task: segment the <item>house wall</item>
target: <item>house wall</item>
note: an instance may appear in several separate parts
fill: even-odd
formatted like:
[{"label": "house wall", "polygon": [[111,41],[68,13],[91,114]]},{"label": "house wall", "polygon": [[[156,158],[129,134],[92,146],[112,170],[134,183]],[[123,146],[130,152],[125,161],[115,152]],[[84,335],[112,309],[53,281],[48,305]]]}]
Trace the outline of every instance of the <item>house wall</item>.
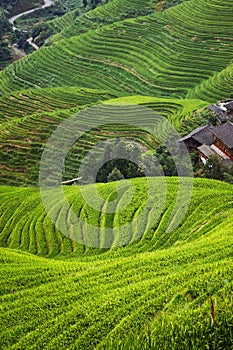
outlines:
[{"label": "house wall", "polygon": [[223,152],[232,160],[233,160],[233,150],[228,148],[222,141],[215,137],[215,143],[214,141],[215,146],[216,146]]},{"label": "house wall", "polygon": [[188,150],[191,151],[196,150],[201,144],[197,142],[197,141],[192,138],[185,140],[184,142]]}]

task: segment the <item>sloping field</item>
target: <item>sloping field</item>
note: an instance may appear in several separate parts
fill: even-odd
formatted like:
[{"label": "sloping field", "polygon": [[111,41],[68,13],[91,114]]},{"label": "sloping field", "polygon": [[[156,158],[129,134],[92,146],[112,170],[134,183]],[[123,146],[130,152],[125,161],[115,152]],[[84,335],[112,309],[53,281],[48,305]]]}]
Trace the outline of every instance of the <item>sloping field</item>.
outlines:
[{"label": "sloping field", "polygon": [[47,24],[60,33],[54,35],[49,43],[58,41],[64,38],[66,38],[81,34],[90,30],[96,29],[105,25],[120,21],[127,18],[133,18],[155,12],[159,12],[177,4],[187,0],[172,1],[174,0],[159,1],[155,0],[138,0],[134,1],[124,0],[113,0],[93,10],[78,16],[78,10],[71,11],[65,15],[54,20]]},{"label": "sloping field", "polygon": [[[148,349],[223,349],[232,348],[232,249],[233,238],[232,223],[232,186],[204,179],[195,181],[194,194],[187,216],[178,229],[170,235],[165,233],[170,209],[176,197],[176,179],[168,179],[168,196],[162,216],[153,229],[138,240],[124,248],[114,249],[104,252],[79,247],[53,229],[41,205],[37,189],[1,187],[1,205],[6,208],[1,225],[1,245],[28,251],[39,255],[60,257],[59,260],[46,259],[6,248],[0,248],[1,274],[1,330],[0,343],[2,349]],[[78,188],[72,187],[65,190],[67,197],[75,210],[79,212],[78,206],[82,205]],[[115,225],[133,219],[135,204],[137,209],[137,194],[128,210],[129,215],[116,216]],[[107,203],[115,189],[114,182],[99,188]],[[86,205],[81,211],[84,218],[93,224],[93,219],[99,217],[89,211]],[[144,191],[144,180],[134,179],[133,183],[138,190],[138,198]],[[100,224],[106,220],[102,212],[99,220]],[[159,184],[160,179],[153,179]]]},{"label": "sloping field", "polygon": [[63,38],[71,37],[75,35],[81,34],[88,31],[92,28],[92,30],[110,23],[113,23],[117,21],[122,20],[128,17],[136,17],[140,15],[145,15],[155,9],[155,2],[153,2],[146,0],[141,1],[137,0],[133,2],[126,0],[112,0],[106,4],[86,13],[82,14],[78,16],[77,10],[72,11],[61,17],[57,18],[49,23],[47,23],[61,33],[53,36],[52,40],[53,42],[61,40]]},{"label": "sloping field", "polygon": [[[59,228],[59,221],[68,223],[71,213],[70,208],[85,222],[96,227],[117,227],[134,221],[141,211],[147,216],[142,221],[144,235],[140,237],[135,247],[137,251],[168,247],[179,241],[179,245],[196,239],[204,234],[208,235],[211,230],[226,222],[231,221],[232,209],[232,186],[211,181],[203,180],[195,180],[194,193],[187,217],[181,226],[171,235],[165,232],[168,225],[177,192],[177,178],[171,178],[167,180],[167,191],[163,186],[163,179],[155,178],[154,183],[157,193],[153,200],[149,199],[147,194],[148,188],[147,179],[131,179],[135,194],[126,207],[122,209],[121,203],[127,203],[130,193],[127,182],[123,191],[119,198],[115,201],[113,215],[104,209],[101,213],[101,208],[110,206],[116,192],[115,184],[97,184],[98,190],[103,198],[102,205],[94,210],[84,199],[92,197],[93,189],[92,185],[80,188],[75,186],[65,188],[66,197],[70,205],[69,212],[61,199],[61,203],[54,200],[52,212],[61,208],[56,219]],[[81,232],[81,236],[77,235],[72,238],[77,238],[78,244],[59,233],[53,226],[45,211],[38,188],[15,188],[1,187],[1,209],[4,214],[1,221],[0,245],[12,248],[25,250],[34,254],[54,256],[58,254],[67,255],[79,252],[80,246],[83,252],[85,242],[89,241],[88,235],[93,234],[88,225],[76,229]],[[132,224],[124,238],[127,243],[134,242],[140,229]],[[96,235],[96,246],[104,247],[110,238],[101,235],[101,230]],[[109,247],[120,246],[117,232]],[[152,225],[150,220],[155,220],[151,229],[147,232],[146,228]],[[164,193],[165,191],[167,196],[163,209]],[[183,186],[190,186],[188,178]],[[217,197],[222,198],[218,203],[218,208],[216,208]],[[156,219],[157,215],[156,210],[161,211],[160,216]],[[144,207],[148,209],[146,215],[143,211]],[[147,200],[152,201],[147,205]],[[161,193],[158,187],[161,186]],[[208,208],[208,212],[203,208]]]},{"label": "sloping field", "polygon": [[[92,158],[98,159],[104,150],[101,142],[119,137],[140,143],[145,156],[153,153],[156,146],[168,140],[167,118],[179,133],[184,133],[206,122],[203,110],[208,104],[232,95],[233,43],[232,0],[168,0],[164,1],[144,0],[113,0],[76,18],[77,12],[72,12],[52,22],[60,33],[51,38],[53,45],[44,47],[9,66],[0,73],[0,184],[0,230],[0,350],[85,350],[89,349],[130,350],[233,350],[232,308],[233,304],[232,254],[233,234],[233,208],[232,185],[205,179],[146,177],[94,185],[61,187],[59,192],[51,184],[59,171],[56,160],[57,153],[66,151],[66,140],[79,134],[79,130],[89,130],[74,142],[61,165],[62,171],[58,183],[78,176],[78,169],[88,151],[93,148]],[[49,138],[58,125],[75,115],[76,119],[65,124],[65,133],[56,134],[48,165],[41,156]],[[39,179],[47,181],[44,188],[38,189]],[[69,4],[78,4],[73,0],[68,0]]]},{"label": "sloping field", "polygon": [[233,64],[231,64],[226,68],[224,69],[220,72],[215,74],[207,80],[202,83],[198,85],[192,90],[190,92],[187,96],[189,98],[203,98],[209,101],[215,102],[217,100],[226,99],[230,96],[232,99],[233,95],[232,91],[233,83]]},{"label": "sloping field", "polygon": [[[204,121],[193,116],[194,111],[207,105],[207,103],[199,100],[163,99],[136,96],[107,100],[112,96],[104,91],[84,90],[73,88],[55,88],[50,89],[27,90],[21,93],[16,93],[0,100],[0,107],[2,111],[0,115],[4,121],[0,128],[0,139],[1,173],[0,180],[1,184],[15,185],[38,184],[39,164],[45,144],[56,127],[66,119],[74,115],[78,117],[81,125],[89,126],[88,111],[83,114],[78,114],[83,105],[100,102],[106,100],[106,104],[102,105],[99,113],[99,106],[92,108],[92,118],[99,120],[99,124],[107,118],[111,117],[114,124],[120,119],[118,104],[126,103],[125,112],[125,120],[131,120],[132,125],[143,124],[141,106],[147,107],[150,115],[150,108],[156,113],[169,119],[177,130],[181,130],[184,122],[195,126]],[[76,177],[80,162],[86,152],[100,142],[117,136],[130,137],[151,148],[152,144],[144,130],[136,132],[130,125],[124,130],[120,127],[111,125],[106,130],[102,130],[98,124],[98,130],[93,130],[90,135],[79,141],[72,148],[66,168],[68,179]],[[156,124],[155,113],[148,116],[152,123]],[[161,132],[163,131],[163,126],[159,125]]]},{"label": "sloping field", "polygon": [[111,95],[106,91],[87,89],[80,89],[71,86],[67,87],[64,87],[58,88],[38,89],[26,90],[22,90],[0,99],[0,121],[3,122],[12,120],[14,118],[19,118],[43,112],[50,112],[61,109],[62,110],[75,108],[101,102],[103,100],[107,100],[112,97],[116,97],[116,95]]},{"label": "sloping field", "polygon": [[64,87],[60,88],[25,90],[12,94],[0,100],[0,121],[2,121],[0,128],[0,135],[1,179],[1,183],[14,185],[31,184],[37,184],[38,180],[39,164],[44,146],[50,135],[59,124],[67,118],[76,113],[81,109],[88,105],[97,104],[104,100],[115,96],[104,91],[99,91],[88,89],[78,89],[74,87]]},{"label": "sloping field", "polygon": [[129,105],[133,104],[149,108],[153,110],[157,113],[167,118],[172,124],[176,129],[179,133],[182,129],[184,122],[189,122],[193,121],[197,125],[203,121],[198,119],[196,115],[194,118],[194,111],[201,110],[209,104],[205,100],[191,99],[173,99],[159,98],[148,96],[127,96],[103,101],[103,104],[116,105],[120,105],[122,104]]},{"label": "sloping field", "polygon": [[232,4],[230,0],[220,1],[201,0],[197,1],[191,0],[160,13],[116,23],[79,36],[59,42],[51,47],[42,49],[10,66],[0,74],[1,82],[0,90],[2,95],[24,88],[70,85],[112,91],[117,91],[127,94],[132,93],[152,95],[159,97],[166,96],[183,97],[193,88],[216,73],[221,71],[229,65],[232,59],[233,44],[232,39],[233,27],[231,17]]}]

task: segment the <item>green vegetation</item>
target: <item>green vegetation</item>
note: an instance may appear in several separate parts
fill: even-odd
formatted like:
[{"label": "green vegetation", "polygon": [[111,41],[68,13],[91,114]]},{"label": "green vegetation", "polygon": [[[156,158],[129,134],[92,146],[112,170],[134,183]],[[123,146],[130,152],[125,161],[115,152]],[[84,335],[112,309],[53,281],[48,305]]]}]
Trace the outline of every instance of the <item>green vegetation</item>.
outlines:
[{"label": "green vegetation", "polygon": [[193,90],[191,90],[187,97],[190,98],[203,98],[209,101],[214,102],[225,98],[233,97],[232,90],[233,81],[232,72],[233,68],[233,64],[231,64],[228,66],[220,72],[216,73],[207,80],[202,83],[201,84],[196,86]]},{"label": "green vegetation", "polygon": [[[180,226],[172,235],[165,232],[170,218],[171,210],[176,199],[177,183],[177,178],[167,178],[166,182],[167,190],[163,188],[163,179],[154,177],[153,184],[157,190],[157,200],[147,197],[147,179],[130,179],[134,194],[127,207],[118,212],[117,207],[114,214],[103,211],[91,211],[89,205],[85,203],[85,198],[91,198],[90,194],[93,192],[93,185],[81,187],[76,186],[64,187],[66,197],[72,210],[84,221],[99,228],[99,223],[109,221],[109,227],[116,227],[126,223],[132,223],[129,241],[134,241],[134,226],[133,222],[136,209],[144,207],[149,199],[150,209],[147,214],[145,228],[153,218],[150,213],[156,214],[156,210],[163,210],[158,222],[154,222],[153,229],[145,233],[138,242],[132,244],[137,251],[167,248],[175,244],[183,244],[201,238],[204,233],[206,238],[215,226],[231,220],[232,204],[231,185],[204,179],[195,179],[195,185],[192,200],[186,217]],[[5,214],[1,224],[1,233],[0,238],[1,246],[24,250],[34,254],[54,256],[59,255],[69,257],[75,256],[80,253],[80,245],[61,234],[52,224],[42,204],[39,190],[35,188],[23,188],[1,187],[1,207]],[[116,190],[116,182],[107,184],[97,184],[97,188],[106,206],[111,202],[111,198]],[[82,226],[82,240],[86,241],[89,233],[88,227]],[[61,211],[57,220],[69,220],[70,215]],[[166,190],[166,202],[163,209],[160,199]],[[54,200],[54,211],[63,206],[63,202],[58,203]],[[131,192],[127,190],[121,196],[126,200]],[[125,252],[131,252],[133,246],[124,247]],[[183,186],[189,186],[189,179],[184,180]],[[218,196],[222,198],[216,209],[216,202]],[[119,207],[121,198],[118,198],[115,205]],[[98,241],[103,243],[103,238],[99,237]],[[120,183],[124,184],[125,179]],[[11,203],[10,207],[7,203]]]},{"label": "green vegetation", "polygon": [[[229,65],[232,59],[231,20],[231,1],[196,1],[192,0],[171,8],[163,12],[124,21],[105,26],[95,31],[89,31],[82,35],[61,41],[51,47],[40,50],[9,67],[0,74],[1,82],[0,90],[2,95],[8,94],[23,88],[71,85],[91,88],[112,90],[117,87],[118,91],[127,94],[132,93],[153,95],[159,97],[185,97],[196,85],[201,83],[217,72],[221,71]],[[205,9],[208,5],[208,17]],[[226,25],[229,30],[225,31]]]},{"label": "green vegetation", "polygon": [[[232,218],[233,211],[232,206],[231,185],[205,180],[195,180],[194,193],[188,214],[178,229],[171,235],[164,232],[168,221],[168,213],[176,196],[176,178],[167,180],[168,187],[166,204],[159,222],[140,239],[124,248],[112,249],[106,252],[87,248],[63,236],[55,229],[46,215],[37,189],[1,187],[1,204],[4,209],[4,219],[1,223],[1,239],[2,245],[31,252],[43,256],[55,256],[57,260],[45,259],[7,249],[0,249],[1,270],[1,349],[28,349],[33,346],[39,349],[147,349],[172,348],[177,349],[204,348],[210,346],[214,349],[231,349],[232,345]],[[123,213],[110,221],[115,225],[129,219],[133,215],[137,201],[144,190],[145,179],[131,181],[139,191],[129,207],[128,218]],[[83,203],[77,187],[65,188],[66,195],[74,210],[78,212]],[[107,219],[102,212],[100,220],[84,206],[80,215],[92,224],[95,216],[97,225]],[[116,186],[112,183],[98,186],[103,197],[107,202]],[[88,233],[83,225],[83,238]],[[84,191],[91,191],[90,185]]]},{"label": "green vegetation", "polygon": [[12,60],[12,53],[9,46],[9,39],[11,32],[11,26],[8,21],[6,17],[6,13],[0,6],[0,70],[1,70],[9,64]]},{"label": "green vegetation", "polygon": [[226,165],[215,155],[211,155],[204,166],[202,167],[202,171],[205,178],[210,178],[228,182],[233,184],[233,166],[230,167]]},{"label": "green vegetation", "polygon": [[1,7],[7,12],[9,17],[19,14],[19,13],[27,11],[44,4],[44,1],[42,0],[23,0],[25,1],[17,0],[1,0]]},{"label": "green vegetation", "polygon": [[49,112],[74,108],[81,106],[94,104],[99,102],[99,101],[108,99],[114,96],[104,90],[84,89],[68,86],[65,86],[61,88],[56,88],[25,90],[9,95],[4,98],[0,99],[0,118],[1,122],[19,120],[24,117],[43,112]]},{"label": "green vegetation", "polygon": [[[59,40],[87,32],[91,29],[94,29],[102,27],[107,24],[109,24],[123,20],[127,18],[133,18],[164,10],[169,7],[174,5],[174,1],[167,0],[162,2],[155,0],[132,1],[124,0],[113,0],[104,5],[86,13],[81,13],[77,9],[68,13],[64,16],[56,19],[47,25],[52,28],[60,34],[55,35],[49,42],[53,43]],[[184,2],[186,0],[182,0],[175,2],[178,3]]]},{"label": "green vegetation", "polygon": [[[99,91],[87,89],[68,88],[64,88],[29,90],[21,92],[17,94],[13,94],[0,101],[0,104],[2,112],[0,116],[2,123],[0,128],[1,140],[0,150],[1,158],[1,182],[5,184],[17,185],[30,184],[38,184],[38,176],[40,160],[44,146],[53,130],[63,121],[76,113],[87,105],[93,104],[97,104],[104,99],[108,99],[114,96],[104,91]],[[71,168],[68,176],[73,172],[77,172],[77,162],[83,158],[73,159],[67,169]],[[86,146],[90,147],[87,139],[87,144],[80,146],[82,149]],[[102,135],[96,135],[95,138],[99,139]],[[84,121],[88,126],[88,121]]]},{"label": "green vegetation", "polygon": [[[2,65],[1,69],[13,62],[24,56],[24,53],[30,54],[34,50],[27,41],[31,36],[34,40],[34,42],[40,46],[44,44],[45,40],[51,35],[56,33],[56,28],[46,23],[47,22],[71,12],[74,8],[77,16],[82,13],[94,8],[102,3],[98,0],[94,1],[91,0],[87,2],[81,0],[77,1],[69,0],[54,0],[51,6],[40,7],[46,3],[42,0],[36,0],[30,1],[26,0],[22,1],[15,0],[7,1],[3,0],[0,5],[0,31],[3,30],[9,40],[7,41],[8,47],[0,42],[1,46]],[[12,25],[9,25],[8,18],[34,9],[38,9],[17,18],[14,22],[17,28],[17,30],[12,31]],[[21,49],[24,51],[23,55],[18,51],[14,49]],[[10,44],[15,45],[11,51],[10,49]]]},{"label": "green vegetation", "polygon": [[84,7],[83,2],[81,1],[76,2],[75,7],[68,2],[60,1],[54,1],[53,5],[45,8],[40,9],[36,11],[23,16],[17,19],[16,24],[17,24],[17,28],[21,30],[26,31],[32,35],[34,39],[39,35],[45,39],[56,32],[56,29],[52,26],[48,23],[56,18],[59,18],[65,15],[70,13],[71,8],[76,8],[75,12],[77,15],[85,10]]},{"label": "green vegetation", "polygon": [[[212,114],[206,112],[208,104],[232,97],[232,75],[233,29],[231,0],[124,0],[94,1],[57,0],[54,7],[20,20],[19,25],[30,27],[30,33],[15,34],[15,39],[9,36],[7,17],[37,5],[40,1],[4,1],[0,4],[5,8],[0,14],[0,50],[3,66],[11,61],[9,42],[16,42],[23,45],[30,34],[41,48],[5,68],[0,73],[0,270],[1,313],[0,348],[4,350],[29,349],[53,350],[120,349],[130,350],[191,349],[231,350],[233,346],[232,307],[233,303],[232,256],[233,228],[232,169],[226,169],[217,159],[211,159],[201,174],[230,182],[226,183],[208,179],[195,179],[190,205],[188,195],[192,188],[192,179],[172,177],[178,173],[174,167],[176,159],[165,147],[167,138],[166,118],[182,136],[213,119]],[[48,187],[42,191],[38,188],[41,157],[49,137],[60,124],[75,115],[80,130],[89,130],[74,142],[62,164],[62,181],[77,178],[80,165],[85,163],[88,152],[92,151],[81,186],[62,186],[63,198],[57,196],[51,184],[55,173],[46,174]],[[90,180],[96,161],[106,159],[97,175],[96,193]],[[161,168],[167,176],[141,177],[151,167],[159,172]],[[57,151],[66,149],[65,139],[57,140]],[[76,130],[75,125],[68,124],[65,133],[70,136]],[[120,148],[129,155],[128,162],[118,157]],[[56,153],[49,158],[52,169],[56,163]],[[148,160],[149,156],[156,157],[161,166]],[[45,199],[51,204],[49,212],[45,210]],[[176,201],[179,193],[183,202]],[[154,127],[146,130],[144,124]],[[180,195],[179,183],[184,191]],[[108,140],[108,148],[102,146]]]},{"label": "green vegetation", "polygon": [[[159,99],[147,97],[132,97],[128,99],[122,98],[109,100],[112,96],[105,91],[71,88],[60,88],[25,90],[19,93],[14,93],[0,100],[2,125],[0,129],[1,141],[0,149],[1,159],[1,183],[13,185],[38,184],[39,165],[43,149],[50,135],[60,123],[69,117],[77,113],[86,106],[92,104],[97,104],[105,100],[99,119],[104,121],[105,116],[111,116],[115,123],[119,117],[119,104],[127,101],[131,104],[125,106],[125,116],[133,125],[141,122],[142,112],[140,106],[148,107],[148,114],[150,114],[150,109],[171,120],[174,126],[179,130],[183,124],[196,125],[204,120],[193,117],[192,113],[194,109],[200,108],[207,103],[196,100],[179,100]],[[143,131],[138,131],[129,126],[126,131],[119,127],[110,125],[107,129],[92,130],[90,134],[78,141],[72,148],[67,156],[65,179],[77,177],[77,172],[84,155],[90,148],[103,141],[118,136],[129,137],[151,149],[157,144]],[[84,114],[78,114],[81,124],[89,127],[89,121]],[[91,112],[93,116],[99,113],[97,108]],[[155,123],[155,115],[151,114],[151,123]],[[161,136],[164,128],[160,125],[161,131]],[[102,149],[97,149],[97,152],[102,153]]]}]

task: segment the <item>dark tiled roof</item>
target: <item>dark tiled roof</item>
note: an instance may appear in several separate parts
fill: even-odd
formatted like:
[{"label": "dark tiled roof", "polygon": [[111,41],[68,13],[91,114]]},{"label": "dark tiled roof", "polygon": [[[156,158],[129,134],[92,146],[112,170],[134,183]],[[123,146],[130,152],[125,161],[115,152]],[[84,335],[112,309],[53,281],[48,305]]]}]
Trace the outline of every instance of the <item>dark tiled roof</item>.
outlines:
[{"label": "dark tiled roof", "polygon": [[216,127],[212,130],[213,134],[225,144],[228,148],[232,149],[233,147],[233,123],[232,123],[228,121],[220,126]]},{"label": "dark tiled roof", "polygon": [[225,105],[226,107],[229,111],[233,111],[233,101],[229,101],[231,102],[227,102]]},{"label": "dark tiled roof", "polygon": [[214,128],[213,126],[208,124],[208,125],[203,126],[198,128],[194,130],[189,134],[179,140],[180,141],[184,141],[184,142],[189,139],[192,138],[194,139],[201,144],[204,144],[211,145],[214,141],[212,130]]},{"label": "dark tiled roof", "polygon": [[214,143],[213,131],[212,133],[212,131],[214,127],[212,125],[208,125],[206,128],[201,130],[193,136],[194,139],[201,144],[203,144],[210,145]]},{"label": "dark tiled roof", "polygon": [[219,116],[221,116],[225,114],[224,111],[215,105],[210,105],[208,108],[209,110],[215,113]]}]

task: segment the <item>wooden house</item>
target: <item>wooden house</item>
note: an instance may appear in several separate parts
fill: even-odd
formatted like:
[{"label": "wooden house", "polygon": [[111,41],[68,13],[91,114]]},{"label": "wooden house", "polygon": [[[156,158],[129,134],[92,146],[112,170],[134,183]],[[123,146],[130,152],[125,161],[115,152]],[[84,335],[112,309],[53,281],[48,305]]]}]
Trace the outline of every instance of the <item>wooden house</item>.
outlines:
[{"label": "wooden house", "polygon": [[232,120],[233,116],[233,100],[224,100],[226,101],[222,101],[216,104],[210,105],[208,108],[210,111],[217,115],[217,116],[221,123],[227,120]]},{"label": "wooden house", "polygon": [[233,162],[233,123],[232,123],[228,121],[220,126],[213,128],[214,145],[230,158]]},{"label": "wooden house", "polygon": [[225,107],[227,108],[227,112],[229,116],[233,116],[233,100],[230,101],[225,103]]},{"label": "wooden house", "polygon": [[212,130],[214,127],[213,125],[210,124],[197,128],[190,133],[179,140],[179,142],[184,142],[189,151],[195,150],[196,149],[203,144],[210,145],[214,143],[214,140]]},{"label": "wooden house", "polygon": [[179,142],[184,142],[189,151],[198,150],[199,154],[200,160],[205,164],[209,157],[213,154],[217,155],[227,166],[233,166],[233,123],[229,121],[219,126],[214,127],[213,125],[206,125],[202,127],[196,129],[192,132],[179,140]]}]

